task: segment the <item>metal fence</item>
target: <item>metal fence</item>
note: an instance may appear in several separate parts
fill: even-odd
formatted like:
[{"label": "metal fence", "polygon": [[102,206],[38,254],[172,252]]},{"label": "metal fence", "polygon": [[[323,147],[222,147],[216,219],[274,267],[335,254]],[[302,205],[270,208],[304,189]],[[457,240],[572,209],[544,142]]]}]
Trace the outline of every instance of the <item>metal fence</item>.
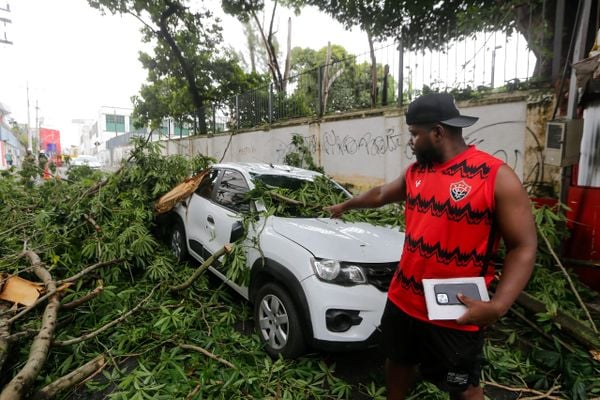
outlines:
[{"label": "metal fence", "polygon": [[528,81],[532,75],[536,61],[534,54],[527,47],[524,38],[517,34],[510,36],[500,32],[482,32],[468,39],[450,42],[440,51],[409,51],[404,49],[411,47],[394,42],[384,44],[374,50],[374,57],[376,61],[376,85],[372,84],[372,56],[370,52],[350,56],[315,68],[302,71],[286,80],[282,91],[275,91],[273,83],[214,103],[200,111],[205,119],[204,128],[197,124],[195,131],[199,133],[215,133],[232,130],[253,128],[300,117],[317,117],[335,113],[379,107],[404,105],[425,91],[452,91],[497,90],[511,83]]}]

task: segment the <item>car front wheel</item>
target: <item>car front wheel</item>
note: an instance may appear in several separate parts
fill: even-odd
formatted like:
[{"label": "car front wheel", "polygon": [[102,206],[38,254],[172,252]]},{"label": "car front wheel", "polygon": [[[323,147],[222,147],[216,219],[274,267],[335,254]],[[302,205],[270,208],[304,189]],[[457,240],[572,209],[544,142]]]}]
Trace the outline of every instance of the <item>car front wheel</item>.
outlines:
[{"label": "car front wheel", "polygon": [[170,245],[173,256],[180,262],[186,260],[188,255],[185,232],[183,225],[180,221],[177,221],[173,227],[170,238]]},{"label": "car front wheel", "polygon": [[278,285],[274,283],[268,283],[259,289],[254,305],[254,312],[256,328],[267,353],[274,358],[281,354],[284,358],[294,358],[302,354],[305,348],[300,318],[295,305],[287,293]]}]

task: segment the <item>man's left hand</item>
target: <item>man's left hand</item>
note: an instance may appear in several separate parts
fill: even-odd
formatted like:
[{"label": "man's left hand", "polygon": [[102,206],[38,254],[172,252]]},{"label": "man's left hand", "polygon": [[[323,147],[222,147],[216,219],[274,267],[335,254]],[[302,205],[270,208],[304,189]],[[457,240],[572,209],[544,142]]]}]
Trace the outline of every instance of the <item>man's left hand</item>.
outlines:
[{"label": "man's left hand", "polygon": [[479,301],[459,293],[457,297],[467,308],[467,312],[455,321],[460,325],[476,325],[482,327],[489,325],[497,321],[502,315],[502,314],[492,302]]}]

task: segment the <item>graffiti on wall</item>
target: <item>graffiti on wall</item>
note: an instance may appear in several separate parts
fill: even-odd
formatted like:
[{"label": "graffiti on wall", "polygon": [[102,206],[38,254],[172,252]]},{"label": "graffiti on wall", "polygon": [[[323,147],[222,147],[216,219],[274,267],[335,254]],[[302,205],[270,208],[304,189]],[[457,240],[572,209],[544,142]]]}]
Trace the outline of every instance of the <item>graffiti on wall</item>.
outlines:
[{"label": "graffiti on wall", "polygon": [[330,155],[352,155],[360,153],[373,156],[378,155],[382,155],[393,152],[401,148],[401,134],[392,128],[388,128],[383,135],[376,135],[371,132],[367,132],[357,137],[348,134],[344,135],[339,135],[332,129],[324,132],[322,144],[325,154]]},{"label": "graffiti on wall", "polygon": [[[367,132],[356,135],[349,134],[341,135],[336,133],[334,129],[323,131],[322,147],[325,155],[332,156],[352,156],[356,155],[369,156],[379,156],[398,151],[403,151],[404,159],[410,162],[415,159],[407,139],[403,145],[402,134],[393,128],[387,128],[383,134],[375,134],[371,132]],[[491,153],[515,169],[523,166],[523,151],[519,146],[519,141],[513,143],[508,136],[511,131],[505,125],[517,124],[522,126],[526,121],[516,121],[512,120],[492,123],[477,128],[464,136],[466,143],[480,147],[484,145]]]},{"label": "graffiti on wall", "polygon": [[249,145],[241,147],[237,150],[237,155],[241,157],[245,157],[253,155],[257,153],[257,150],[254,145]]}]

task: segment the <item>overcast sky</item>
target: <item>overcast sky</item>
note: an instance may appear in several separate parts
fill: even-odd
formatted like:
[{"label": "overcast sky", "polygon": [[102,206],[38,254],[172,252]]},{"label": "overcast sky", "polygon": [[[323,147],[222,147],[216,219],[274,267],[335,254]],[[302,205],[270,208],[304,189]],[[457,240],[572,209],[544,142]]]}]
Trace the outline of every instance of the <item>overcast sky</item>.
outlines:
[{"label": "overcast sky", "polygon": [[[85,118],[96,119],[101,106],[131,107],[130,98],[137,93],[146,76],[138,60],[138,51],[143,49],[139,34],[140,22],[129,16],[102,16],[99,11],[88,6],[86,0],[8,0],[11,9],[10,13],[0,11],[0,17],[12,19],[12,23],[6,25],[0,24],[0,38],[4,38],[4,32],[13,45],[0,44],[0,101],[12,111],[11,117],[22,123],[27,123],[27,85],[29,85],[29,118],[31,126],[35,128],[36,114],[36,100],[39,106],[38,117],[42,122],[40,126],[61,130],[63,148],[80,142],[72,120]],[[287,27],[287,16],[293,16],[292,46],[309,47],[316,49],[326,46],[327,41],[344,46],[350,53],[359,54],[368,51],[366,35],[357,29],[348,32],[340,24],[314,9],[304,10],[299,18],[283,8],[278,13],[281,20],[280,34],[285,35]],[[224,38],[227,43],[237,48],[245,43],[240,22],[231,17],[223,15]],[[0,2],[0,8],[6,8],[6,0]],[[279,43],[286,43],[283,35]]]}]

